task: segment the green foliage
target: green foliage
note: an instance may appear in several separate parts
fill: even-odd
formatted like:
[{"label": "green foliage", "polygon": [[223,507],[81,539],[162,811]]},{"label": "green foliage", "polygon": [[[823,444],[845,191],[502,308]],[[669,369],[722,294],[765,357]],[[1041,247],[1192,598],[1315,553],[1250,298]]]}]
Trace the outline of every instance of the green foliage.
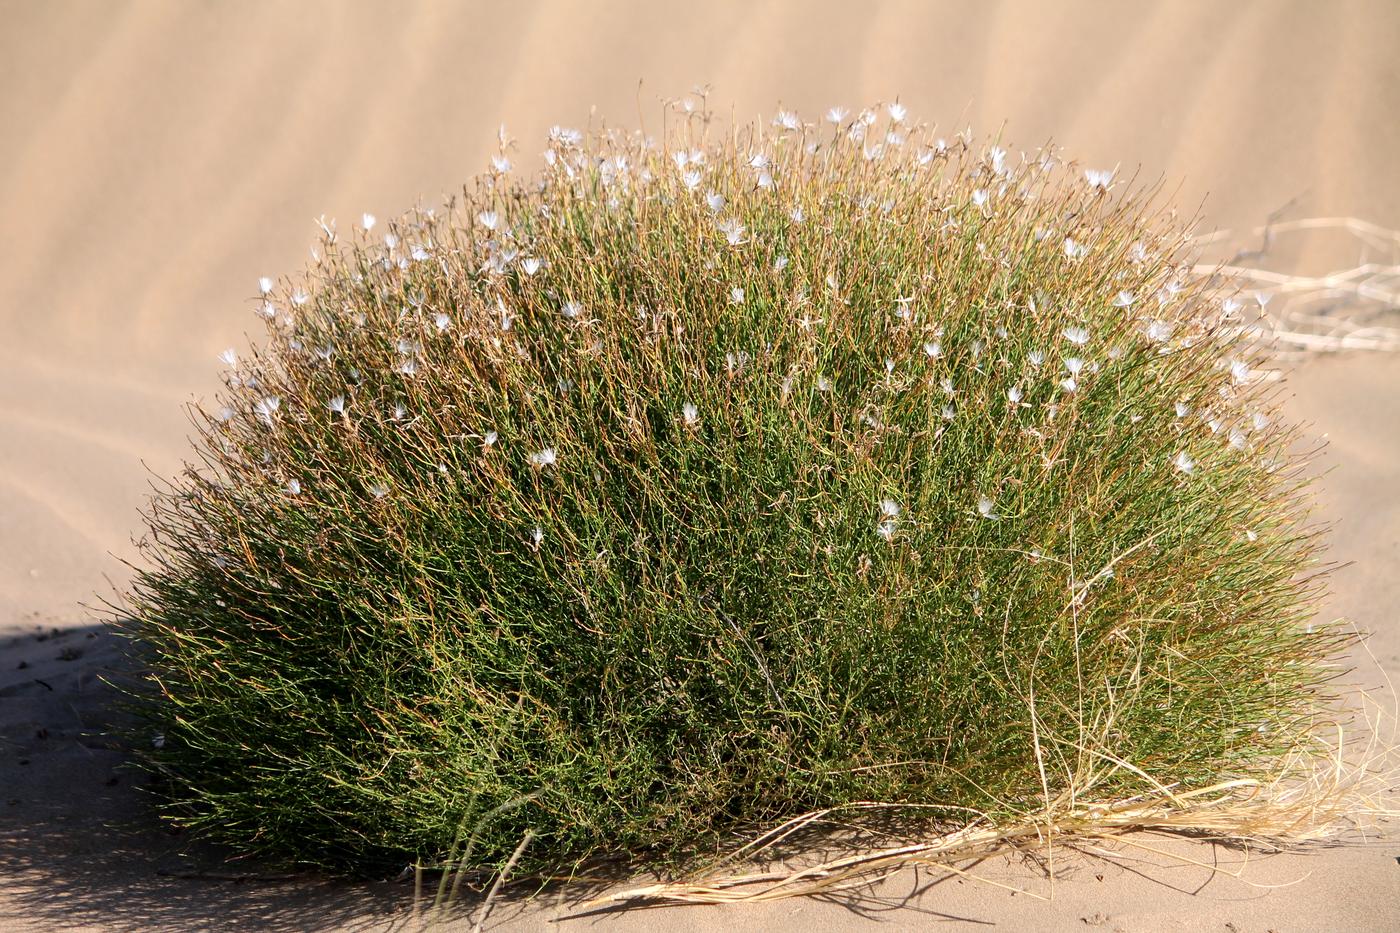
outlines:
[{"label": "green foliage", "polygon": [[1133,795],[1156,781],[1189,787],[1268,771],[1314,740],[1340,635],[1305,629],[1317,588],[1299,458],[1252,366],[1238,307],[1192,272],[1181,223],[1146,191],[1085,176],[1044,150],[1023,157],[885,122],[717,135],[695,114],[652,144],[635,135],[554,133],[545,171],[528,186],[491,175],[439,212],[415,210],[374,233],[326,234],[310,271],[261,300],[268,341],[230,373],[221,412],[196,412],[198,461],[149,507],[148,567],[134,582],[131,627],[151,663],[147,712],[171,818],[253,853],[355,873],[444,858],[464,825],[479,825],[471,861],[497,867],[529,829],[537,834],[522,867],[557,870],[599,853],[681,861],[732,843],[735,834],[816,807],[863,799],[941,805],[943,820],[1012,819],[1093,774],[1096,796]]}]

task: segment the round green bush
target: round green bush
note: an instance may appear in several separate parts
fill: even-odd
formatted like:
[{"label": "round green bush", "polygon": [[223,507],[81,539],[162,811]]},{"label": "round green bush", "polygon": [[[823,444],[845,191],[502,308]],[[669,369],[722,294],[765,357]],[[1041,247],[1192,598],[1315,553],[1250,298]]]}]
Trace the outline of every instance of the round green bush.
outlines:
[{"label": "round green bush", "polygon": [[533,830],[524,868],[555,871],[602,852],[672,863],[730,846],[743,833],[810,809],[859,800],[928,805],[938,821],[1007,820],[1049,805],[1065,791],[1097,800],[1275,772],[1284,757],[1312,747],[1340,634],[1306,627],[1318,588],[1301,461],[1276,415],[1244,322],[1255,308],[1194,273],[1185,225],[1150,189],[1064,163],[1048,148],[1024,154],[911,125],[898,106],[810,125],[784,112],[774,124],[720,133],[705,114],[675,116],[664,138],[554,130],[538,177],[513,183],[506,160],[443,208],[326,232],[306,274],[262,287],[267,341],[231,364],[219,410],[198,409],[195,463],[154,499],[129,613],[150,673],[145,711],[169,817],[248,852],[360,874],[442,859],[471,830],[471,866],[495,867]]}]

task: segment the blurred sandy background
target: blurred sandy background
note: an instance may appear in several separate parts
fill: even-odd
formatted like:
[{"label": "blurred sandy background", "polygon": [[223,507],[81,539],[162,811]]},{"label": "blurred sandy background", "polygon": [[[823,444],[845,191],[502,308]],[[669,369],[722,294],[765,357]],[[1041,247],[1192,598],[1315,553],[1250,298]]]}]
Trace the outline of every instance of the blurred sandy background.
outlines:
[{"label": "blurred sandy background", "polygon": [[[0,747],[0,928],[52,929],[81,921],[94,929],[304,929],[317,924],[378,927],[403,893],[191,880],[156,874],[177,841],[104,832],[103,820],[140,814],[112,749],[81,735],[104,722],[97,675],[111,648],[79,605],[121,583],[149,474],[172,474],[185,449],[182,403],[216,389],[217,353],[259,330],[251,311],[258,276],[293,272],[304,264],[318,217],[390,216],[420,200],[431,204],[485,166],[501,122],[521,141],[519,164],[532,164],[550,124],[585,125],[592,112],[624,127],[658,120],[658,101],[708,83],[716,110],[770,116],[779,102],[812,120],[833,103],[852,107],[900,97],[916,118],[1003,135],[1016,147],[1054,139],[1086,164],[1164,179],[1187,214],[1200,209],[1205,228],[1253,226],[1292,200],[1292,216],[1352,215],[1400,228],[1400,2],[617,3],[0,2]],[[943,884],[883,918],[895,928],[961,928],[955,918],[1025,929],[1313,929],[1400,929],[1400,845],[1252,865],[1250,880],[1272,883],[1312,876],[1272,894],[1217,878],[1206,872],[1121,871],[1062,884],[1049,908],[993,889]],[[1333,440],[1322,497],[1338,560],[1357,563],[1337,576],[1330,614],[1345,614],[1378,633],[1372,650],[1391,673],[1400,669],[1400,365],[1393,356],[1309,361],[1293,379],[1294,412]],[[564,928],[699,929],[860,926],[858,916],[829,905],[796,902],[752,912],[693,911],[573,920]],[[527,912],[512,928],[561,928]]]}]

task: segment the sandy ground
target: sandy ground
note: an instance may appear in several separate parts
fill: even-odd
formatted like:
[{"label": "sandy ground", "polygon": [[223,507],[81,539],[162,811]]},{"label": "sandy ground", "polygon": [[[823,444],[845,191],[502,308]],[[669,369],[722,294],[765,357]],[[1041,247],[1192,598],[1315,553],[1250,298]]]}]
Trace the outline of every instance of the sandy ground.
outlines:
[{"label": "sandy ground", "polygon": [[[584,4],[444,4],[0,3],[0,476],[0,930],[390,929],[403,924],[404,886],[194,877],[211,863],[150,823],[117,751],[100,734],[112,715],[100,676],[115,654],[113,641],[81,606],[121,585],[148,479],[175,471],[186,445],[182,403],[214,391],[217,353],[258,329],[250,311],[258,277],[300,268],[318,216],[390,215],[420,199],[431,203],[485,166],[501,121],[522,141],[527,162],[551,123],[585,124],[592,108],[623,126],[658,117],[657,100],[709,82],[718,108],[748,117],[783,104],[813,118],[828,106],[902,98],[914,114],[954,130],[968,123],[1029,147],[1052,137],[1089,164],[1165,178],[1188,213],[1200,209],[1208,227],[1251,226],[1294,199],[1293,216],[1352,215],[1400,228],[1400,5],[1388,2],[878,4]],[[746,930],[824,929],[1389,930],[1400,928],[1400,836],[1370,846],[1250,860],[1244,882],[1125,851],[1114,864],[1083,860],[1056,884],[1051,903],[976,883],[901,875],[860,903],[793,901],[764,906],[598,914],[557,922],[567,912],[553,900],[504,904],[492,918],[505,929]],[[1310,360],[1291,379],[1291,411],[1332,442],[1319,495],[1342,562],[1327,609],[1373,632],[1370,683],[1400,667],[1400,357]],[[984,867],[993,877],[1048,893],[1033,871],[1010,863]],[[1189,846],[1190,858],[1235,863],[1240,854]]]}]

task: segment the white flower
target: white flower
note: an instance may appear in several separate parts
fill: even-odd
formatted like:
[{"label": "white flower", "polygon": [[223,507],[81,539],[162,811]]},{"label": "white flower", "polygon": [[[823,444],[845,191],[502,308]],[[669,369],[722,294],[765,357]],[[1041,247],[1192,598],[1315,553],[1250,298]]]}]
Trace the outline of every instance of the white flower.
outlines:
[{"label": "white flower", "polygon": [[1190,475],[1194,473],[1196,469],[1196,462],[1188,455],[1183,451],[1177,454],[1172,462],[1173,466],[1179,471],[1186,475]]},{"label": "white flower", "polygon": [[1011,404],[1016,405],[1021,402],[1023,395],[1021,388],[1014,385],[1007,390],[1007,398]]},{"label": "white flower", "polygon": [[534,258],[526,258],[521,261],[521,268],[527,276],[532,277],[538,273],[543,265],[541,260]]},{"label": "white flower", "polygon": [[492,167],[497,174],[505,174],[511,171],[511,161],[505,155],[496,155],[491,158]]},{"label": "white flower", "polygon": [[840,106],[834,106],[826,111],[825,116],[826,120],[833,124],[839,124],[843,122],[850,112],[847,108]]},{"label": "white flower", "polygon": [[259,280],[259,285],[260,293],[264,295],[270,294],[274,288],[274,283],[272,279],[268,277],[261,277]]},{"label": "white flower", "polygon": [[400,363],[397,370],[404,375],[409,376],[415,375],[418,369],[417,361],[412,358],[405,358]]},{"label": "white flower", "polygon": [[907,115],[907,110],[903,105],[896,101],[887,105],[887,112],[892,122],[897,124],[903,121]]},{"label": "white flower", "polygon": [[1129,291],[1120,291],[1111,304],[1117,307],[1129,307],[1135,302],[1135,297],[1133,293]]},{"label": "white flower", "polygon": [[288,481],[285,488],[288,494],[294,496],[301,494],[301,485],[298,479],[293,478]]},{"label": "white flower", "polygon": [[989,151],[990,158],[993,171],[998,175],[1005,175],[1004,163],[1007,152],[1004,148],[993,146]]},{"label": "white flower", "polygon": [[767,155],[763,153],[755,153],[748,161],[749,166],[755,170],[763,170],[769,165],[769,159]]},{"label": "white flower", "polygon": [[986,496],[980,496],[977,505],[978,513],[984,518],[994,520],[998,518],[994,510],[994,501]]},{"label": "white flower", "polygon": [[745,294],[743,289],[739,287],[735,287],[731,289],[730,296],[730,302],[733,304],[742,304],[744,300]]},{"label": "white flower", "polygon": [[948,421],[954,420],[956,413],[956,409],[954,405],[950,403],[944,405],[941,410],[941,416],[943,420]]},{"label": "white flower", "polygon": [[887,519],[880,521],[877,525],[876,530],[879,535],[887,541],[891,541],[896,531],[896,522]]},{"label": "white flower", "polygon": [[291,300],[294,305],[300,306],[305,304],[309,300],[309,296],[304,291],[298,290],[291,295]]},{"label": "white flower", "polygon": [[494,211],[481,211],[477,216],[477,221],[488,230],[494,232],[497,228],[499,224],[499,215]]},{"label": "white flower", "polygon": [[762,170],[757,179],[757,184],[759,188],[766,189],[771,189],[774,185],[774,180],[772,174],[766,170]]},{"label": "white flower", "polygon": [[979,207],[984,206],[988,200],[989,196],[987,189],[978,189],[973,190],[971,197],[973,204]]},{"label": "white flower", "polygon": [[482,445],[483,449],[488,449],[492,447],[497,443],[498,435],[495,430],[488,430],[482,438]]},{"label": "white flower", "polygon": [[781,272],[786,269],[789,263],[789,259],[785,256],[778,256],[774,262],[773,268],[775,272]]},{"label": "white flower", "polygon": [[544,537],[543,529],[538,525],[531,529],[530,536],[531,543],[534,548],[538,549],[542,542]]},{"label": "white flower", "polygon": [[689,402],[683,404],[682,413],[682,417],[686,426],[695,426],[698,422],[698,410],[697,406]]},{"label": "white flower", "polygon": [[721,194],[710,190],[706,195],[706,202],[710,210],[717,213],[725,206],[725,200]]},{"label": "white flower", "polygon": [[1088,341],[1090,336],[1089,331],[1085,328],[1076,326],[1067,328],[1063,332],[1064,338],[1077,346],[1084,346]]},{"label": "white flower", "polygon": [[1066,237],[1063,243],[1065,255],[1070,259],[1078,259],[1083,257],[1087,252],[1087,247],[1078,243],[1071,238]]},{"label": "white flower", "polygon": [[1237,450],[1245,450],[1247,443],[1246,434],[1238,428],[1231,428],[1228,434],[1228,442],[1231,447]]},{"label": "white flower", "polygon": [[832,386],[829,380],[823,376],[819,376],[816,383],[818,391],[823,392],[827,392],[831,390]]},{"label": "white flower", "polygon": [[232,367],[237,365],[237,355],[235,349],[229,348],[220,354],[219,359],[228,366]]},{"label": "white flower", "polygon": [[682,176],[683,185],[689,190],[695,190],[702,181],[702,176],[700,172],[694,170],[685,172]]},{"label": "white flower", "polygon": [[1037,368],[1043,364],[1044,360],[1044,352],[1040,350],[1031,350],[1028,355],[1028,361],[1031,366]]},{"label": "white flower", "polygon": [[407,415],[406,407],[401,403],[396,403],[394,409],[392,420],[399,422],[403,421]]},{"label": "white flower", "polygon": [[368,492],[377,500],[386,497],[389,491],[389,487],[383,483],[372,483],[367,488]]},{"label": "white flower", "polygon": [[941,344],[937,342],[926,342],[923,346],[924,351],[930,360],[939,358],[942,354]]},{"label": "white flower", "polygon": [[574,301],[567,301],[561,306],[561,311],[568,319],[577,319],[585,308],[581,303]]},{"label": "white flower", "polygon": [[399,243],[399,238],[391,232],[385,235],[384,240],[386,248],[392,251],[396,248]]},{"label": "white flower", "polygon": [[1184,418],[1189,414],[1190,408],[1188,404],[1181,401],[1177,401],[1174,406],[1175,412],[1177,418]]},{"label": "white flower", "polygon": [[729,245],[736,246],[742,243],[746,227],[735,219],[729,218],[717,222],[716,227],[724,234]]},{"label": "white flower", "polygon": [[1065,367],[1070,374],[1074,376],[1079,375],[1084,368],[1085,362],[1081,359],[1077,357],[1069,357],[1064,360]]},{"label": "white flower", "polygon": [[805,213],[802,207],[800,205],[793,208],[789,215],[793,223],[799,225],[803,223],[805,219]]},{"label": "white flower", "polygon": [[1232,317],[1238,313],[1243,306],[1240,301],[1232,297],[1222,301],[1222,314],[1227,318]]},{"label": "white flower", "polygon": [[276,396],[269,396],[261,399],[255,404],[254,409],[259,419],[269,426],[272,426],[274,422],[274,417],[280,406],[280,398]]},{"label": "white flower", "polygon": [[1251,378],[1251,372],[1246,362],[1237,360],[1231,363],[1230,368],[1232,379],[1237,383],[1245,383]]},{"label": "white flower", "polygon": [[410,252],[411,258],[415,261],[425,261],[430,258],[429,252],[421,245],[414,245]]},{"label": "white flower", "polygon": [[327,403],[327,407],[332,413],[345,415],[346,400],[344,395],[338,395],[331,398]]},{"label": "white flower", "polygon": [[779,110],[773,121],[773,125],[781,127],[786,130],[791,131],[797,131],[801,129],[802,125],[800,119],[796,113],[784,110]]},{"label": "white flower", "polygon": [[1140,264],[1146,261],[1148,257],[1148,252],[1144,245],[1140,242],[1135,242],[1131,247],[1129,253],[1130,262],[1134,264]]},{"label": "white flower", "polygon": [[1089,185],[1093,188],[1106,191],[1109,187],[1115,173],[1113,170],[1085,170],[1084,176]]},{"label": "white flower", "polygon": [[1064,392],[1071,393],[1077,391],[1078,386],[1075,378],[1071,376],[1064,379],[1060,380],[1059,385]]},{"label": "white flower", "polygon": [[362,226],[365,231],[371,230],[375,225],[377,221],[375,215],[368,213],[363,213],[361,220]]},{"label": "white flower", "polygon": [[554,448],[548,447],[529,455],[528,459],[531,465],[538,469],[543,469],[547,467],[554,467],[557,463],[557,456]]},{"label": "white flower", "polygon": [[1158,320],[1154,320],[1149,323],[1146,329],[1146,335],[1149,340],[1154,343],[1165,343],[1170,339],[1173,327],[1169,324]]},{"label": "white flower", "polygon": [[1261,413],[1254,413],[1251,417],[1251,423],[1255,431],[1262,431],[1270,424],[1270,419],[1265,415]]},{"label": "white flower", "polygon": [[449,316],[445,313],[439,312],[434,315],[434,323],[439,332],[443,332],[449,328],[451,321]]},{"label": "white flower", "polygon": [[893,520],[898,518],[901,513],[901,508],[897,502],[891,499],[882,499],[879,504],[880,511],[884,520]]},{"label": "white flower", "polygon": [[500,315],[501,325],[502,332],[510,331],[513,323],[514,317],[504,304],[503,300],[498,295],[498,307]]},{"label": "white flower", "polygon": [[549,130],[548,138],[551,143],[567,146],[575,146],[582,142],[582,133],[578,130],[555,125]]}]

